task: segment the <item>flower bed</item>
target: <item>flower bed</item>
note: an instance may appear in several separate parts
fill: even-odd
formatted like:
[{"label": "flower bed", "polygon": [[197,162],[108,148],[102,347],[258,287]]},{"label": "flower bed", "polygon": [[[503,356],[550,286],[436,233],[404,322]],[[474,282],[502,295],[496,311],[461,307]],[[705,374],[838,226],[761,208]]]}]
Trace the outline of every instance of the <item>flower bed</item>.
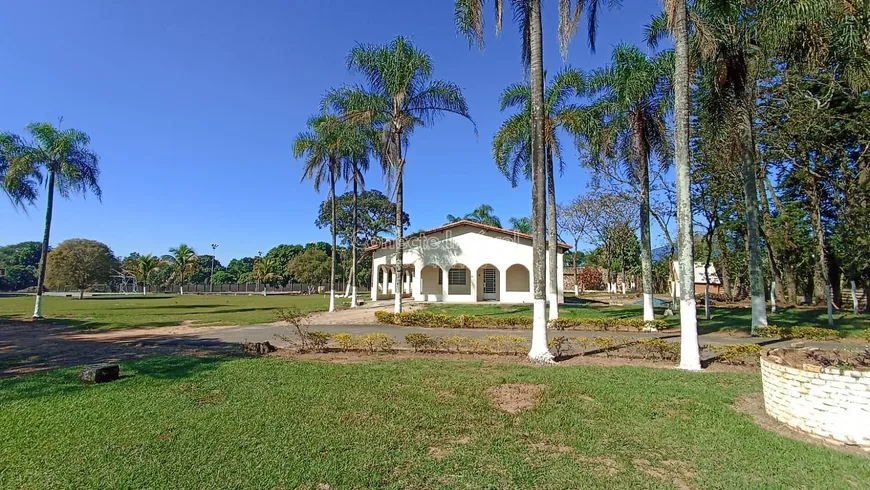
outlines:
[{"label": "flower bed", "polygon": [[[855,445],[870,451],[870,371],[848,368],[848,364],[841,364],[824,366],[813,360],[822,357],[817,351],[783,351],[775,350],[761,357],[761,365],[765,410],[776,420],[832,443]],[[799,367],[793,359],[800,359],[801,354],[808,360]]]}]

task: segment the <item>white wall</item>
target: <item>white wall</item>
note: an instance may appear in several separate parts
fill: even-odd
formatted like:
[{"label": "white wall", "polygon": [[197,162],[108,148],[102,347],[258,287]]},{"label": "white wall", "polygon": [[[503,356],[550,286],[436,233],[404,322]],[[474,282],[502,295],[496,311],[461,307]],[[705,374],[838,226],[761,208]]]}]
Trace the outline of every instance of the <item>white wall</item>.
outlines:
[{"label": "white wall", "polygon": [[[511,237],[498,233],[469,226],[462,226],[426,236],[414,238],[406,244],[403,256],[403,263],[406,267],[413,266],[417,272],[412,287],[414,299],[420,301],[440,301],[455,302],[476,302],[478,289],[483,287],[477,276],[478,269],[484,265],[491,265],[498,269],[498,296],[500,301],[506,303],[530,303],[533,299],[531,274],[532,266],[532,253],[531,240]],[[462,264],[470,270],[468,278],[470,286],[468,294],[448,295],[448,271],[454,264]],[[520,264],[526,267],[530,275],[528,292],[508,292],[505,277],[508,266]],[[376,282],[378,266],[395,264],[395,250],[385,246],[373,253],[373,297],[377,290]],[[561,248],[557,255],[558,293],[560,303],[564,301],[563,278],[563,254]],[[443,269],[443,282],[440,294],[435,292],[437,287],[437,271],[428,268],[425,275],[420,273],[425,265],[435,265]],[[426,292],[421,292],[422,281],[425,276],[427,283]],[[435,285],[430,282],[436,280]]]}]

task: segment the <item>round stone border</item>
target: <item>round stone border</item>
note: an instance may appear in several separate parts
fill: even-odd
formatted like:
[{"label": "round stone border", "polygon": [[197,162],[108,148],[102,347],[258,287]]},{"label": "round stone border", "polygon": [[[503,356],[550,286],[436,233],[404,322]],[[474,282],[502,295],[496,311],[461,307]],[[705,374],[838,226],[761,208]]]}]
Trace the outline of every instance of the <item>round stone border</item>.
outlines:
[{"label": "round stone border", "polygon": [[854,445],[870,452],[870,372],[864,372],[805,364],[802,369],[786,366],[775,362],[776,356],[761,355],[761,366],[765,412],[778,421],[832,443]]}]

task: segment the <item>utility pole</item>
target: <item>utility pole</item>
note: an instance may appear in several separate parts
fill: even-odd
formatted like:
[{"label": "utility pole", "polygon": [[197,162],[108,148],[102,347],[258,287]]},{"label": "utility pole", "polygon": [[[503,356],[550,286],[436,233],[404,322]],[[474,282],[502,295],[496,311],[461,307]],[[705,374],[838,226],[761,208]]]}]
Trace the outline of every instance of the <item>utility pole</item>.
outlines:
[{"label": "utility pole", "polygon": [[210,292],[213,292],[213,278],[214,268],[215,254],[217,247],[218,249],[218,244],[214,243],[210,245],[213,250],[213,253],[211,259],[211,267],[210,274],[209,278]]}]

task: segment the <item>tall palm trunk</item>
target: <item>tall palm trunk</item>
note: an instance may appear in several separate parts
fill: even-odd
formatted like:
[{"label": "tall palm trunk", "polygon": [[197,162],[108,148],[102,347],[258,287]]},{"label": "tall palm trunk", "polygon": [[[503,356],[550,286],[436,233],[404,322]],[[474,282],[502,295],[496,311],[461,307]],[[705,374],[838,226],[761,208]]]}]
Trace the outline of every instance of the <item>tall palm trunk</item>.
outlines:
[{"label": "tall palm trunk", "polygon": [[353,187],[352,216],[352,234],[351,238],[352,244],[351,271],[351,308],[357,308],[357,287],[356,283],[357,267],[357,237],[358,231],[357,212],[358,214],[357,206],[358,190],[356,176],[354,174]]},{"label": "tall palm trunk", "polygon": [[395,304],[394,313],[402,313],[402,295],[404,270],[403,265],[403,178],[403,168],[404,162],[402,158],[401,147],[401,132],[396,132],[396,143],[398,158],[396,167],[396,252],[394,282]]},{"label": "tall palm trunk", "polygon": [[817,267],[822,279],[827,310],[827,317],[829,326],[834,327],[832,294],[829,267],[827,257],[826,237],[821,217],[821,206],[817,180],[810,172],[807,172],[808,190],[808,195],[810,199],[811,211],[811,224],[816,240],[816,245]]},{"label": "tall palm trunk", "polygon": [[741,170],[744,190],[745,206],[745,219],[749,251],[749,273],[752,316],[751,333],[755,336],[755,328],[761,326],[767,326],[767,321],[764,280],[762,272],[762,262],[758,213],[759,208],[755,158],[755,147],[753,139],[749,94],[742,93],[738,95],[738,124],[740,135],[740,148]]},{"label": "tall palm trunk", "polygon": [[552,362],[552,356],[547,347],[546,294],[545,266],[546,258],[546,195],[545,184],[546,178],[544,142],[544,86],[542,40],[541,0],[529,0],[529,30],[531,91],[532,141],[533,237],[533,321],[532,344],[528,355],[531,360],[543,363]]},{"label": "tall palm trunk", "polygon": [[548,202],[547,215],[547,225],[548,243],[547,248],[548,262],[549,296],[548,294],[549,310],[548,320],[554,320],[559,318],[558,299],[559,283],[561,279],[558,273],[557,251],[558,243],[558,235],[556,213],[555,178],[552,151],[551,146],[546,144],[547,172],[547,198]]},{"label": "tall palm trunk", "polygon": [[650,230],[650,190],[648,153],[640,151],[640,173],[641,195],[640,215],[641,257],[643,303],[643,318],[645,322],[651,322],[655,319],[653,306],[652,261]]},{"label": "tall palm trunk", "polygon": [[680,369],[697,370],[701,369],[697,325],[697,316],[694,291],[693,217],[691,202],[691,184],[689,154],[689,68],[687,14],[687,5],[685,0],[678,0],[678,4],[674,10],[673,30],[675,49],[675,169],[676,176],[678,241],[679,266],[681,339]]},{"label": "tall palm trunk", "polygon": [[579,239],[575,239],[574,243],[573,266],[574,284],[575,296],[579,298],[580,285],[578,281],[577,258],[577,252],[579,244]]},{"label": "tall palm trunk", "polygon": [[330,192],[331,214],[331,248],[330,271],[329,300],[329,312],[335,312],[335,293],[334,289],[335,283],[336,255],[336,191],[335,193],[336,167],[335,162],[330,162],[332,165],[330,171]]},{"label": "tall palm trunk", "polygon": [[45,277],[46,273],[47,259],[50,236],[50,232],[53,209],[53,199],[56,174],[54,170],[50,170],[47,191],[47,200],[44,231],[39,266],[37,290],[34,309],[33,318],[42,318],[42,300]]}]

